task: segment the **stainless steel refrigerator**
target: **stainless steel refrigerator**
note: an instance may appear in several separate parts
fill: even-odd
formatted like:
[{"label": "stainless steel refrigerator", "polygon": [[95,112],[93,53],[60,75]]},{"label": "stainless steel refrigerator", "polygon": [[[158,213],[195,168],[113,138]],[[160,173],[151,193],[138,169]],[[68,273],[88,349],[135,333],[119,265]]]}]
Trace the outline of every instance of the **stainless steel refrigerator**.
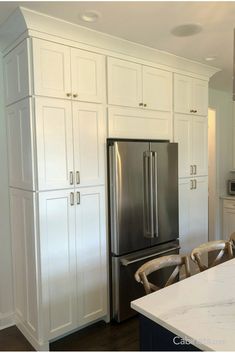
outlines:
[{"label": "stainless steel refrigerator", "polygon": [[[164,255],[175,254],[179,252],[178,207],[178,144],[167,141],[107,139],[108,157],[109,203],[110,262],[111,294],[111,316],[119,322],[132,316],[134,312],[130,307],[130,301],[145,295],[142,285],[134,281],[134,272],[145,262]],[[154,280],[160,285],[168,274],[167,270],[156,272]]]}]

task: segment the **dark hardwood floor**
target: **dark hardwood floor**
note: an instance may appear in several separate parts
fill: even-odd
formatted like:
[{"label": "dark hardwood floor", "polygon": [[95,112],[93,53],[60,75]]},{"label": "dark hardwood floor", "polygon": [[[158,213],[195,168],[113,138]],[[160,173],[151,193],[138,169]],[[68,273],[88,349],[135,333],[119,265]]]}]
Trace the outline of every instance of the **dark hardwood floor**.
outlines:
[{"label": "dark hardwood floor", "polygon": [[[76,332],[50,344],[50,351],[139,351],[139,322],[137,316],[120,324],[112,323],[107,324],[104,322],[99,322],[82,330]],[[33,347],[28,342],[17,328],[14,326],[0,331],[0,351],[34,351]]]}]

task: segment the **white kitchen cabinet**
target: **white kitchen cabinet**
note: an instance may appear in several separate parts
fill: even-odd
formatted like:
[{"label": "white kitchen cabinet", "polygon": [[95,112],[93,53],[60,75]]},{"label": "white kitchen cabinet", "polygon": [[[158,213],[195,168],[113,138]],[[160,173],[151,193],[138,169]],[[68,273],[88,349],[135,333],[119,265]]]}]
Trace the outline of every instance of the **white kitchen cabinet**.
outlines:
[{"label": "white kitchen cabinet", "polygon": [[208,241],[208,177],[200,177],[195,179],[183,178],[179,180],[179,229],[181,252],[183,254],[190,254],[193,248],[197,247],[199,245]]},{"label": "white kitchen cabinet", "polygon": [[26,98],[18,102],[7,107],[6,112],[7,131],[8,139],[9,176],[9,185],[19,188],[29,190],[33,190],[35,187],[35,157],[33,151],[34,136],[33,131],[32,108],[30,100]]},{"label": "white kitchen cabinet", "polygon": [[43,326],[49,340],[77,327],[76,282],[76,263],[75,248],[76,244],[75,235],[75,216],[74,193],[71,188],[70,190],[62,190],[40,193],[38,197],[39,207],[39,224],[40,234],[39,238],[40,246],[41,277],[43,309]]},{"label": "white kitchen cabinet", "polygon": [[138,109],[112,107],[108,109],[108,137],[129,138],[156,139],[167,139],[172,140],[172,114],[169,112],[164,112],[150,111]]},{"label": "white kitchen cabinet", "polygon": [[114,105],[118,105],[137,108],[140,107],[145,109],[165,111],[171,111],[172,93],[172,73],[170,72],[142,65],[127,61],[108,57],[108,103]]},{"label": "white kitchen cabinet", "polygon": [[37,95],[83,101],[95,102],[99,103],[105,101],[105,63],[104,56],[99,54],[93,53],[88,51],[71,48],[67,46],[39,39],[33,39],[33,52],[34,74],[34,93]]},{"label": "white kitchen cabinet", "polygon": [[235,198],[234,196],[234,201],[231,196],[230,199],[224,199],[223,202],[223,238],[224,240],[228,240],[230,236],[234,231],[235,233]]},{"label": "white kitchen cabinet", "polygon": [[31,94],[30,68],[30,58],[29,43],[29,39],[26,39],[10,52],[4,59],[4,70],[5,92],[5,100],[6,106],[21,99]]},{"label": "white kitchen cabinet", "polygon": [[106,315],[107,311],[107,273],[106,252],[105,225],[105,212],[104,187],[95,187],[91,188],[82,188],[78,197],[76,193],[76,203],[80,202],[76,206],[76,231],[77,261],[77,276],[78,280],[77,284],[79,324],[83,325],[95,320]]},{"label": "white kitchen cabinet", "polygon": [[207,116],[208,112],[208,82],[206,81],[187,76],[179,74],[174,74],[174,112],[177,113],[189,114]]},{"label": "white kitchen cabinet", "polygon": [[208,122],[207,117],[196,116],[192,116],[184,114],[174,114],[174,142],[177,142],[179,147],[179,177],[200,176],[208,175]]}]

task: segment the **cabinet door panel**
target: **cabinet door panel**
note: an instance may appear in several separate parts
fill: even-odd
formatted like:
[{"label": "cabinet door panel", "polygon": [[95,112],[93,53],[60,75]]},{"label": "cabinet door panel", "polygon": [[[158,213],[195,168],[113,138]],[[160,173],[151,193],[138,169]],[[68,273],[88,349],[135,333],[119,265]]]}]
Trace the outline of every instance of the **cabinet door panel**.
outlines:
[{"label": "cabinet door panel", "polygon": [[208,174],[208,122],[207,117],[200,117],[194,116],[192,120],[192,164],[197,166],[196,167],[196,172],[197,176],[209,175]]},{"label": "cabinet door panel", "polygon": [[193,79],[192,82],[192,103],[193,109],[197,111],[195,114],[200,115],[207,116],[208,114],[208,83],[209,82],[198,79]]},{"label": "cabinet door panel", "polygon": [[147,105],[146,109],[152,109],[166,111],[171,111],[172,93],[172,74],[166,71],[157,69],[151,67],[143,66],[143,103]]},{"label": "cabinet door panel", "polygon": [[36,123],[37,159],[38,157],[38,186],[40,190],[54,189],[71,187],[70,182],[70,172],[74,170],[73,163],[73,138],[72,127],[71,102],[61,100],[45,98],[37,98],[35,101]]},{"label": "cabinet door panel", "polygon": [[33,39],[33,53],[34,75],[34,92],[36,95],[40,95],[52,97],[65,98],[67,97],[67,93],[71,93],[71,84],[70,61],[70,48],[63,45],[57,44],[43,40],[37,39]]},{"label": "cabinet door panel", "polygon": [[178,142],[179,164],[179,177],[186,177],[190,176],[191,170],[190,170],[192,150],[192,129],[191,124],[192,118],[188,115],[183,115],[177,114],[176,116],[175,114],[174,129],[174,142]]},{"label": "cabinet door panel", "polygon": [[104,56],[86,51],[82,50],[75,49],[71,49],[71,61],[72,83],[72,93],[77,95],[76,99],[83,101],[95,102],[99,103],[105,100],[105,61]]},{"label": "cabinet door panel", "polygon": [[9,186],[16,187],[28,190],[35,190],[34,169],[34,155],[33,134],[33,130],[31,102],[29,99],[25,99],[17,103],[9,106],[6,110],[6,114],[8,137],[8,146],[9,168]]},{"label": "cabinet door panel", "polygon": [[76,298],[76,271],[75,248],[75,206],[70,206],[70,194],[73,190],[66,190],[47,192],[39,194],[40,234],[41,261],[42,281],[44,321],[45,332],[48,334],[48,340],[65,333],[74,328],[77,324]]},{"label": "cabinet door panel", "polygon": [[77,267],[78,285],[77,289],[78,295],[78,304],[79,324],[82,325],[102,317],[107,314],[107,285],[106,240],[104,198],[104,187],[98,187],[94,188],[84,188],[80,189],[80,204],[76,206],[76,232],[77,254]]},{"label": "cabinet door panel", "polygon": [[123,60],[112,58],[108,58],[108,103],[110,104],[126,106],[134,107],[138,107],[142,100],[142,69],[141,65],[130,62]]},{"label": "cabinet door panel", "polygon": [[100,105],[85,103],[74,103],[73,106],[74,132],[74,139],[75,171],[79,171],[80,175],[80,183],[76,184],[76,186],[84,186],[95,185],[104,183],[104,173],[105,167],[104,163],[105,145],[105,115],[104,110]]},{"label": "cabinet door panel", "polygon": [[192,78],[182,75],[178,74],[174,74],[174,111],[178,113],[182,113],[189,114],[191,109],[193,109],[191,101],[192,83]]},{"label": "cabinet door panel", "polygon": [[223,213],[223,238],[224,240],[228,240],[230,236],[235,230],[235,208],[233,209],[225,208],[224,206]]},{"label": "cabinet door panel", "polygon": [[31,94],[31,90],[29,72],[30,74],[29,45],[29,40],[27,39],[20,44],[7,55],[5,56],[4,61],[5,90],[5,97],[7,105],[23,98]]},{"label": "cabinet door panel", "polygon": [[172,114],[169,112],[164,112],[150,111],[142,109],[116,108],[113,107],[108,109],[108,131],[109,137],[129,138],[162,139],[172,139]]}]

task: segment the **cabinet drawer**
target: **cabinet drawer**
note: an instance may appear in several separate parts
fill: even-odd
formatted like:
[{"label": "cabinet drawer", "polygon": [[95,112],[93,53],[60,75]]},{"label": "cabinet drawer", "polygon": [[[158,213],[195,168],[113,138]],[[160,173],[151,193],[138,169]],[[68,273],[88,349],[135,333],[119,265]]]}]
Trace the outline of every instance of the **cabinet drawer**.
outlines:
[{"label": "cabinet drawer", "polygon": [[225,208],[234,209],[235,211],[235,197],[234,200],[224,200],[224,205],[223,203],[224,207]]}]

